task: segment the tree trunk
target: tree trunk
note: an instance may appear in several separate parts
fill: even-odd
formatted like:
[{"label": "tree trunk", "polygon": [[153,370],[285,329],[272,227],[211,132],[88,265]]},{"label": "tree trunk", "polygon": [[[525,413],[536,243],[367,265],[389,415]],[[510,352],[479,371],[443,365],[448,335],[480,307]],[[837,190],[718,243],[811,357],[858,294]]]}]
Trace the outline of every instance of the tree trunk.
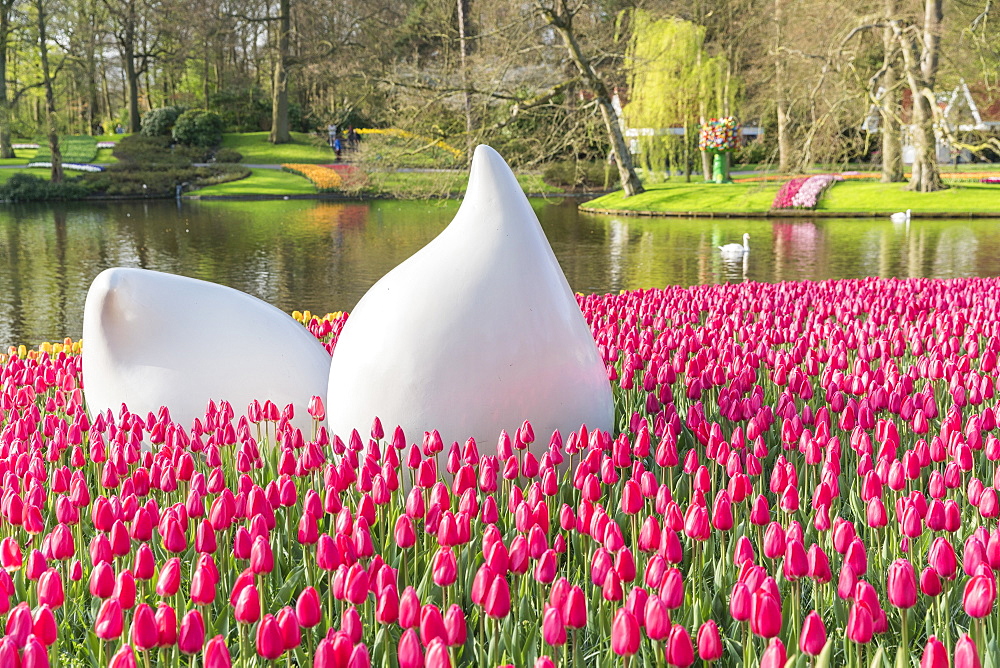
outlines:
[{"label": "tree trunk", "polygon": [[127,103],[129,119],[128,126],[129,132],[136,133],[141,130],[141,122],[138,104],[139,75],[135,66],[135,22],[134,2],[130,2],[128,6],[128,15],[124,29],[124,37],[121,44],[125,78],[127,87]]},{"label": "tree trunk", "polygon": [[209,98],[210,94],[209,89],[210,84],[209,80],[210,64],[209,54],[210,50],[206,41],[203,68],[203,90],[204,106],[207,110],[209,107]]},{"label": "tree trunk", "polygon": [[98,113],[99,101],[97,80],[96,39],[96,7],[92,4],[89,8],[90,14],[88,18],[88,52],[86,56],[87,88],[87,115],[88,134],[94,134],[98,123]]},{"label": "tree trunk", "polygon": [[46,102],[46,115],[49,147],[51,152],[51,174],[50,179],[52,183],[60,183],[63,178],[62,160],[59,142],[55,101],[47,51],[46,18],[44,0],[35,0],[37,12],[37,24],[39,39],[40,58]]},{"label": "tree trunk", "polygon": [[[902,161],[901,132],[899,118],[900,110],[896,88],[897,83],[895,57],[896,46],[892,28],[885,28],[883,32],[884,64],[885,72],[882,82],[884,92],[879,105],[881,120],[881,134],[882,160],[881,183],[902,182],[904,178]],[[885,5],[886,16],[894,16],[896,11],[896,0],[886,0]]]},{"label": "tree trunk", "polygon": [[928,101],[921,95],[914,96],[912,137],[914,146],[914,158],[911,177],[907,189],[919,192],[933,192],[944,188],[940,175],[936,153],[936,142],[933,126],[933,114]]},{"label": "tree trunk", "polygon": [[643,187],[635,172],[634,166],[624,138],[617,114],[612,103],[611,95],[606,85],[593,68],[592,63],[583,54],[572,28],[572,15],[564,5],[564,0],[557,0],[554,10],[537,4],[540,12],[546,20],[560,35],[574,64],[595,95],[612,147],[621,185],[626,197],[645,192]]},{"label": "tree trunk", "polygon": [[778,168],[780,172],[789,172],[791,167],[791,142],[789,126],[789,117],[785,89],[785,76],[784,57],[780,50],[782,45],[782,0],[775,0],[774,5],[775,40],[775,91],[777,122],[777,135],[779,158],[779,164]]},{"label": "tree trunk", "polygon": [[885,92],[880,105],[882,136],[882,165],[881,182],[885,183],[894,182],[900,182],[904,180],[902,157],[901,136],[901,127],[899,121],[899,109],[898,96],[895,90],[896,82],[895,68],[891,66],[887,69],[884,79]]},{"label": "tree trunk", "polygon": [[11,158],[16,157],[11,145],[10,118],[11,113],[7,87],[7,60],[8,42],[10,31],[10,14],[12,3],[6,0],[1,0],[0,5],[0,158]]},{"label": "tree trunk", "polygon": [[892,22],[892,29],[903,53],[904,67],[913,100],[911,135],[914,146],[914,159],[911,178],[907,189],[919,192],[932,192],[946,188],[941,179],[936,153],[936,142],[934,127],[933,89],[936,77],[942,15],[942,0],[925,0],[925,12],[921,46],[919,50],[911,31],[905,30],[901,22],[897,20]]},{"label": "tree trunk", "polygon": [[115,131],[113,124],[112,112],[113,108],[108,77],[108,70],[105,66],[103,56],[100,60],[101,85],[103,97],[105,119],[107,120],[109,126],[104,128],[106,134],[113,134]]},{"label": "tree trunk", "polygon": [[468,85],[468,74],[467,67],[469,14],[471,0],[457,0],[457,18],[459,34],[460,56],[461,74],[464,91],[464,107],[466,130],[466,138],[467,160],[471,161],[474,149],[473,132],[473,124],[471,96]]},{"label": "tree trunk", "polygon": [[289,124],[288,108],[287,73],[286,66],[289,47],[290,17],[290,0],[280,0],[279,30],[276,41],[276,49],[272,98],[272,125],[269,137],[269,141],[274,144],[289,143],[291,139]]}]

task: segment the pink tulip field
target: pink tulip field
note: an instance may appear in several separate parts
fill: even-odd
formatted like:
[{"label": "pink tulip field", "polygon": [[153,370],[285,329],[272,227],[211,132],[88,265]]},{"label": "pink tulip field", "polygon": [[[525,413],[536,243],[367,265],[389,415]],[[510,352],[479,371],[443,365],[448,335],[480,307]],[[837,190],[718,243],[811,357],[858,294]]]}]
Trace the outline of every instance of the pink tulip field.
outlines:
[{"label": "pink tulip field", "polygon": [[[996,569],[1000,569],[1000,414],[996,394],[1000,331],[1000,279],[841,281],[701,286],[577,296],[613,383],[617,425],[612,434],[581,427],[569,433],[536,434],[529,421],[489,442],[444,443],[437,432],[410,434],[376,420],[365,433],[330,434],[320,424],[326,411],[319,397],[306,406],[209,404],[195,424],[174,424],[167,407],[154,414],[86,414],[78,342],[12,350],[0,359],[0,612],[0,668],[178,666],[213,668],[252,666],[439,668],[450,666],[754,666],[975,667],[1000,665]],[[306,327],[331,348],[347,316],[302,318]],[[292,412],[308,411],[317,425],[307,434],[290,427]]]}]

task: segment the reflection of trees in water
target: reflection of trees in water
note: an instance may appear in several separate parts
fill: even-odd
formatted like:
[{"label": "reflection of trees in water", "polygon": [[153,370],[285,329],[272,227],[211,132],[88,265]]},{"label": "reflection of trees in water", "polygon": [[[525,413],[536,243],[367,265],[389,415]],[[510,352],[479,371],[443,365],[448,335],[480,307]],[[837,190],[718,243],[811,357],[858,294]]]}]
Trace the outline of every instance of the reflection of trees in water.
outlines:
[{"label": "reflection of trees in water", "polygon": [[933,250],[930,276],[944,278],[948,277],[971,276],[975,274],[976,258],[978,247],[978,242],[972,230],[962,224],[954,224],[941,230]]},{"label": "reflection of trees in water", "polygon": [[624,220],[614,218],[608,222],[608,270],[609,288],[614,289],[622,289],[623,281],[625,274],[625,263],[628,253],[628,223]]},{"label": "reflection of trees in water", "polygon": [[[96,274],[110,266],[135,266],[195,277],[243,290],[286,310],[309,309],[317,312],[350,309],[373,283],[435,237],[451,220],[458,206],[456,202],[268,202],[182,203],[168,202],[9,206],[0,211],[0,346],[80,336],[86,291]],[[809,279],[883,275],[913,276],[1000,275],[1000,257],[977,250],[1000,246],[1000,228],[995,221],[914,221],[908,233],[882,220],[780,220],[611,218],[578,214],[571,203],[534,205],[573,290],[599,292],[723,281]],[[750,255],[726,265],[716,246],[739,240],[743,232],[751,233]]]}]

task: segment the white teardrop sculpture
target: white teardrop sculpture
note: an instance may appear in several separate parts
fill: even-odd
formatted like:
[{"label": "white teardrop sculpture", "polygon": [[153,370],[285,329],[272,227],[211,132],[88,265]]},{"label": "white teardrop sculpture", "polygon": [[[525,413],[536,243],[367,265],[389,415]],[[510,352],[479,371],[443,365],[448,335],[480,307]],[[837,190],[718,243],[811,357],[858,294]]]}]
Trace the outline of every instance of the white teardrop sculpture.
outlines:
[{"label": "white teardrop sculpture", "polygon": [[229,287],[186,277],[135,268],[110,268],[97,275],[87,294],[83,325],[83,375],[85,400],[92,415],[110,409],[117,416],[123,402],[131,412],[144,416],[166,405],[173,421],[188,429],[195,417],[203,417],[209,400],[229,400],[238,419],[254,399],[274,402],[280,409],[290,403],[294,405],[294,425],[310,435],[312,422],[306,410],[311,396],[324,396],[331,358],[321,343],[289,315],[259,299]]},{"label": "white teardrop sculpture", "polygon": [[606,370],[582,313],[529,202],[502,156],[483,144],[475,150],[467,194],[452,223],[430,243],[379,280],[356,305],[340,335],[332,357],[327,407],[328,427],[344,439],[356,428],[364,438],[377,415],[388,433],[399,424],[410,442],[420,442],[424,432],[437,428],[446,444],[474,437],[481,443],[495,443],[503,428],[512,435],[525,419],[530,421],[537,439],[536,452],[546,446],[553,429],[566,433],[585,424],[591,429],[612,429],[614,406]]}]

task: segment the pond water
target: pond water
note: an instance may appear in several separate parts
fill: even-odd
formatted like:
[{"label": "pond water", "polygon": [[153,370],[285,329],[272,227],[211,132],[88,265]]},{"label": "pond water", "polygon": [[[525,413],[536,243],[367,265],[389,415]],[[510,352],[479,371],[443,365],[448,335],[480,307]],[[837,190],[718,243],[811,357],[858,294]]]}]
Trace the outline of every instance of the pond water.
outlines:
[{"label": "pond water", "polygon": [[[351,309],[374,282],[436,236],[449,223],[459,204],[453,201],[409,202],[299,201],[249,202],[144,202],[0,206],[0,347],[80,337],[86,291],[93,277],[109,266],[134,266],[181,274],[228,285],[259,297],[286,311],[308,309],[320,313]],[[882,219],[647,219],[579,214],[573,200],[532,201],[572,288],[581,293],[744,280],[769,281],[877,276],[917,277],[1000,276],[1000,220],[915,220],[907,227]],[[740,241],[743,232],[749,232],[751,251],[744,262],[724,263],[716,246]]]}]

